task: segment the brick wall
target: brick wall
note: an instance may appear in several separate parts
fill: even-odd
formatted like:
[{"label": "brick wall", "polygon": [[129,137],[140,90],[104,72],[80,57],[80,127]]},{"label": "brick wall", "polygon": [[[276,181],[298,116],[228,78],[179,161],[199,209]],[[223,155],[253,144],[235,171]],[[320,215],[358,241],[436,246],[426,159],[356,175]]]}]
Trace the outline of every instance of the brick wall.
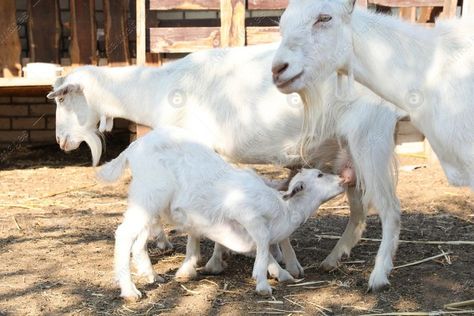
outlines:
[{"label": "brick wall", "polygon": [[[0,148],[15,146],[42,145],[55,144],[55,104],[49,100],[44,96],[30,96],[26,97],[16,96],[0,96]],[[128,139],[130,134],[128,121],[119,119],[114,121],[114,137],[123,137]]]},{"label": "brick wall", "polygon": [[46,98],[41,96],[31,97],[9,96],[0,96],[0,146],[4,147],[16,142],[25,143],[55,143],[55,105],[49,102]]}]

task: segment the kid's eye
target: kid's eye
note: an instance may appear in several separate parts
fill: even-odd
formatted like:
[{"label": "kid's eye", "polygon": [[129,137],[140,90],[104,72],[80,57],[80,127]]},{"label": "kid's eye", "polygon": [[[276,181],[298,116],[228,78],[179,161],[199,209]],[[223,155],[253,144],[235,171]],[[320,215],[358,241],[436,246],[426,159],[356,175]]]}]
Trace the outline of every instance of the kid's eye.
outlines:
[{"label": "kid's eye", "polygon": [[315,25],[319,24],[320,23],[324,23],[328,22],[332,20],[332,17],[330,15],[324,14],[320,14],[317,19],[315,23]]},{"label": "kid's eye", "polygon": [[319,175],[318,173],[318,178],[322,178],[323,176],[323,174],[321,172]]}]

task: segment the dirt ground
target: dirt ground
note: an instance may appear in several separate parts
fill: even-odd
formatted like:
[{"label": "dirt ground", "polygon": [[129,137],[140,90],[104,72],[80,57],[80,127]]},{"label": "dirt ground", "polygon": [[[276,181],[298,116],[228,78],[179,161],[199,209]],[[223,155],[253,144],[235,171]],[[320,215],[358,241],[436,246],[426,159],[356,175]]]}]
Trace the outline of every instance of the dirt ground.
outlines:
[{"label": "dirt ground", "polygon": [[[306,273],[304,282],[319,282],[304,286],[294,287],[272,281],[274,297],[266,300],[254,294],[255,284],[251,278],[252,258],[236,255],[231,258],[227,270],[220,276],[200,275],[197,280],[179,284],[172,278],[184,257],[185,236],[167,228],[176,250],[160,253],[150,242],[150,253],[155,270],[165,277],[166,283],[150,285],[138,282],[137,286],[146,295],[139,303],[124,304],[119,297],[119,289],[114,285],[112,272],[114,231],[126,206],[127,178],[115,185],[98,184],[94,177],[94,169],[89,166],[90,157],[87,148],[67,155],[54,148],[19,149],[10,154],[0,170],[0,315],[185,315],[235,315],[258,314],[357,315],[375,313],[415,311],[440,311],[445,304],[474,299],[474,245],[401,243],[395,261],[397,266],[438,255],[444,250],[448,255],[413,266],[397,269],[391,274],[391,288],[381,293],[366,293],[368,280],[380,242],[368,240],[361,241],[340,269],[329,273],[321,272],[317,267],[336,243],[336,239],[320,238],[320,235],[341,236],[348,218],[345,199],[341,198],[326,205],[292,236],[292,242]],[[439,168],[431,167],[408,171],[401,170],[398,190],[403,209],[401,239],[407,241],[474,241],[474,196],[466,189],[458,189],[448,186]],[[381,237],[380,221],[376,215],[370,215],[364,237],[377,239]],[[282,170],[262,165],[258,170],[273,177],[284,176]],[[423,159],[401,157],[401,166],[426,164]],[[210,257],[212,244],[206,240],[202,247],[204,260]],[[118,145],[107,154],[112,157],[121,149]]]}]

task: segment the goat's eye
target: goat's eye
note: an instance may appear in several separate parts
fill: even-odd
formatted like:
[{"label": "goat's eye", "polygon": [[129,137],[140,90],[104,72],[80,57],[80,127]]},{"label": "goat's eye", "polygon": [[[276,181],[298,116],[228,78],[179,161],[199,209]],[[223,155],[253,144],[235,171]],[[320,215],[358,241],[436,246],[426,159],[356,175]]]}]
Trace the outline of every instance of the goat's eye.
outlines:
[{"label": "goat's eye", "polygon": [[326,14],[322,14],[320,15],[319,15],[315,23],[315,25],[319,24],[320,23],[324,23],[328,22],[332,20],[332,16]]},{"label": "goat's eye", "polygon": [[65,98],[61,97],[59,99],[58,97],[58,102],[61,103],[65,100],[63,99]]},{"label": "goat's eye", "polygon": [[319,175],[318,173],[318,178],[322,178],[324,176],[321,172]]}]

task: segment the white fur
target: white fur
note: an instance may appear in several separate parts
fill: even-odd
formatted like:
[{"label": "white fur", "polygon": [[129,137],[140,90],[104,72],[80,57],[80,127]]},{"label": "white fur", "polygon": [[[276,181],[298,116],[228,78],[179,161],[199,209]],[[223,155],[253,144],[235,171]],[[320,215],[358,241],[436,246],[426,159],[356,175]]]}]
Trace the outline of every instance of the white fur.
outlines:
[{"label": "white fur", "polygon": [[104,166],[99,173],[99,177],[108,181],[115,181],[129,163],[132,173],[132,180],[130,185],[128,206],[123,223],[117,228],[115,252],[115,272],[121,288],[121,296],[130,299],[136,299],[141,296],[131,280],[129,264],[131,251],[140,271],[151,280],[157,279],[140,236],[147,236],[158,219],[165,220],[189,234],[186,258],[182,267],[178,270],[177,277],[182,273],[186,276],[195,273],[195,268],[199,260],[199,237],[204,236],[236,252],[256,251],[253,275],[257,282],[256,290],[259,294],[270,295],[272,291],[267,279],[267,270],[281,281],[292,279],[291,275],[280,267],[268,250],[271,245],[287,239],[293,231],[306,221],[321,204],[344,191],[338,176],[325,174],[316,169],[304,169],[292,179],[285,199],[278,191],[268,187],[262,179],[252,171],[234,168],[208,147],[201,144],[178,128],[158,128],[130,145],[119,157]]},{"label": "white fur", "polygon": [[[426,136],[439,159],[449,182],[455,186],[468,186],[474,191],[474,21],[468,19],[441,21],[432,29],[410,23],[385,15],[377,14],[353,7],[353,0],[292,0],[281,20],[282,43],[274,62],[274,70],[281,69],[281,64],[288,64],[284,72],[280,72],[275,82],[287,92],[293,92],[324,81],[335,71],[348,72],[353,69],[355,78],[384,98],[409,113],[413,124]],[[325,23],[314,23],[321,14],[331,15],[332,20]],[[285,86],[299,72],[304,74]]]},{"label": "white fur", "polygon": [[[118,68],[81,67],[55,84],[55,91],[49,96],[57,99],[57,135],[63,148],[72,149],[78,145],[86,128],[88,134],[95,135],[100,117],[120,117],[155,128],[167,125],[183,127],[230,162],[276,164],[292,168],[308,165],[319,169],[326,168],[328,163],[334,166],[337,173],[343,164],[337,158],[343,147],[342,155],[346,160],[352,157],[359,184],[358,188],[348,190],[351,207],[351,216],[343,236],[329,256],[322,263],[328,269],[334,269],[343,255],[349,255],[350,251],[358,242],[365,227],[365,215],[370,202],[381,214],[392,214],[397,224],[400,210],[399,202],[395,194],[395,179],[392,174],[395,123],[400,116],[391,106],[360,85],[354,92],[356,99],[340,103],[334,94],[336,82],[335,75],[323,85],[306,101],[321,106],[308,106],[298,105],[298,97],[290,97],[279,92],[273,84],[270,69],[276,49],[275,44],[242,48],[217,49],[195,53],[175,62],[159,68],[128,67]],[[305,121],[304,117],[314,117],[319,131],[304,139],[304,160],[301,154],[301,127]],[[301,270],[294,264],[290,270],[295,271]],[[387,283],[387,273],[380,277]],[[399,228],[394,227],[396,237]]]}]

